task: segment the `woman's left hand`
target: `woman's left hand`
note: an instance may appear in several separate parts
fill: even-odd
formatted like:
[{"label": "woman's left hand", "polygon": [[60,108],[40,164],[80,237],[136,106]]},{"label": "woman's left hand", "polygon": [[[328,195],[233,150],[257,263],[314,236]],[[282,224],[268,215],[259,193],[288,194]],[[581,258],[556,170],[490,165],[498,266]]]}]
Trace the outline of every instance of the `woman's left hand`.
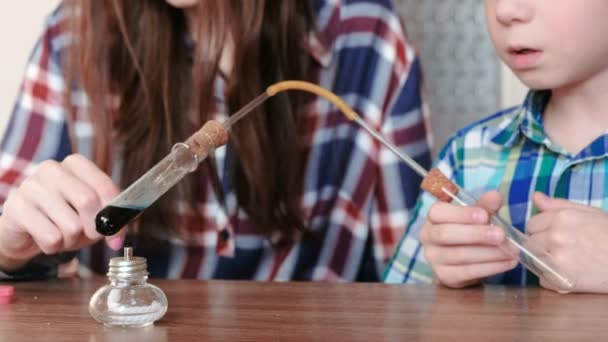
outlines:
[{"label": "woman's left hand", "polygon": [[[527,232],[533,240],[547,249],[551,254],[555,263],[574,284],[573,292],[608,293],[608,213],[593,207],[578,204],[562,199],[551,198],[541,193],[534,193],[533,198],[534,205],[539,209],[539,213],[531,218],[527,225]],[[541,278],[541,286],[556,290],[548,283]]]}]

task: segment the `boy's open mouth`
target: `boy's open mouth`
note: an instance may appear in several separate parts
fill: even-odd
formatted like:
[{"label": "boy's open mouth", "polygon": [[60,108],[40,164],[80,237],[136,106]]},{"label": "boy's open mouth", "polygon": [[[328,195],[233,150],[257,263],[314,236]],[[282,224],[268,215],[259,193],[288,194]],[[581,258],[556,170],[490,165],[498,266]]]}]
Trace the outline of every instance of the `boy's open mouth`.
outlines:
[{"label": "boy's open mouth", "polygon": [[535,53],[538,53],[539,51],[540,50],[529,48],[510,48],[509,51],[510,54],[523,55]]},{"label": "boy's open mouth", "polygon": [[515,70],[521,70],[519,71],[527,70],[535,68],[538,64],[543,54],[542,50],[537,49],[524,46],[512,46],[508,48],[508,53],[507,60],[510,66]]}]

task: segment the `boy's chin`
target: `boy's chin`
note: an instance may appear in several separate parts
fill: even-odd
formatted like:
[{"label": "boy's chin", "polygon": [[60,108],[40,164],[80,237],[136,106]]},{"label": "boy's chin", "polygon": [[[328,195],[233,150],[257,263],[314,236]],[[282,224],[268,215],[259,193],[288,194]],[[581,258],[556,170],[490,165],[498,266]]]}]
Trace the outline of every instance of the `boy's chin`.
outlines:
[{"label": "boy's chin", "polygon": [[527,73],[516,73],[516,75],[521,82],[527,87],[534,90],[540,90],[557,88],[563,86],[564,82],[561,82],[558,80],[539,73]]}]

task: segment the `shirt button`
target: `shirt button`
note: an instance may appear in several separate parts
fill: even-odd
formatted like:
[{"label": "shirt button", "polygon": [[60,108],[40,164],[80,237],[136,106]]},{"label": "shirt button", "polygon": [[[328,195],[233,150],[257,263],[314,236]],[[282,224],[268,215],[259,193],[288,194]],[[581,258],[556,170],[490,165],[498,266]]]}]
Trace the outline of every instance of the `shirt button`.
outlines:
[{"label": "shirt button", "polygon": [[223,229],[220,233],[220,236],[221,240],[226,241],[230,238],[230,234],[228,230],[227,229]]}]

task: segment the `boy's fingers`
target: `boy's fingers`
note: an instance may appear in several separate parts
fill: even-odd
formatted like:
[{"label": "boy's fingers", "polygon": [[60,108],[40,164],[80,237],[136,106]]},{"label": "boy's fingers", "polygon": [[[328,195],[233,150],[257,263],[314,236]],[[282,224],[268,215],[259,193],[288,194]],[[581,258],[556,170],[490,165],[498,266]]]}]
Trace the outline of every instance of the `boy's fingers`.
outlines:
[{"label": "boy's fingers", "polygon": [[434,245],[474,245],[478,244],[485,245],[498,245],[504,242],[505,236],[501,228],[489,225],[472,225],[450,224],[442,224],[440,225],[429,225],[423,235],[424,242]]},{"label": "boy's fingers", "polygon": [[488,213],[483,209],[475,207],[463,207],[459,205],[440,202],[436,202],[430,209],[427,217],[430,222],[436,224],[448,223],[455,224],[483,224],[488,222]]},{"label": "boy's fingers", "polygon": [[535,192],[532,197],[533,202],[537,209],[542,212],[569,209],[576,209],[590,211],[596,211],[600,209],[589,206],[583,205],[576,203],[563,199],[550,197],[540,192]]},{"label": "boy's fingers", "polygon": [[548,229],[551,225],[554,219],[554,215],[552,213],[542,212],[539,214],[535,215],[530,219],[526,225],[526,233],[531,234],[536,234],[544,231]]},{"label": "boy's fingers", "polygon": [[469,282],[473,280],[480,279],[497,274],[505,272],[514,268],[518,264],[517,260],[509,260],[503,261],[454,266],[443,266],[438,268],[437,272],[441,282],[450,287],[450,283],[456,284]]},{"label": "boy's fingers", "polygon": [[497,191],[491,191],[483,194],[479,199],[477,205],[482,208],[486,210],[489,214],[495,214],[501,208],[502,204],[502,195]]},{"label": "boy's fingers", "polygon": [[[443,265],[462,265],[493,262],[506,261],[511,261],[515,259],[499,248],[492,246],[485,246],[454,246],[445,248],[441,248],[441,253],[435,253],[433,260],[435,263]],[[427,251],[428,255],[432,253],[432,251]]]}]

